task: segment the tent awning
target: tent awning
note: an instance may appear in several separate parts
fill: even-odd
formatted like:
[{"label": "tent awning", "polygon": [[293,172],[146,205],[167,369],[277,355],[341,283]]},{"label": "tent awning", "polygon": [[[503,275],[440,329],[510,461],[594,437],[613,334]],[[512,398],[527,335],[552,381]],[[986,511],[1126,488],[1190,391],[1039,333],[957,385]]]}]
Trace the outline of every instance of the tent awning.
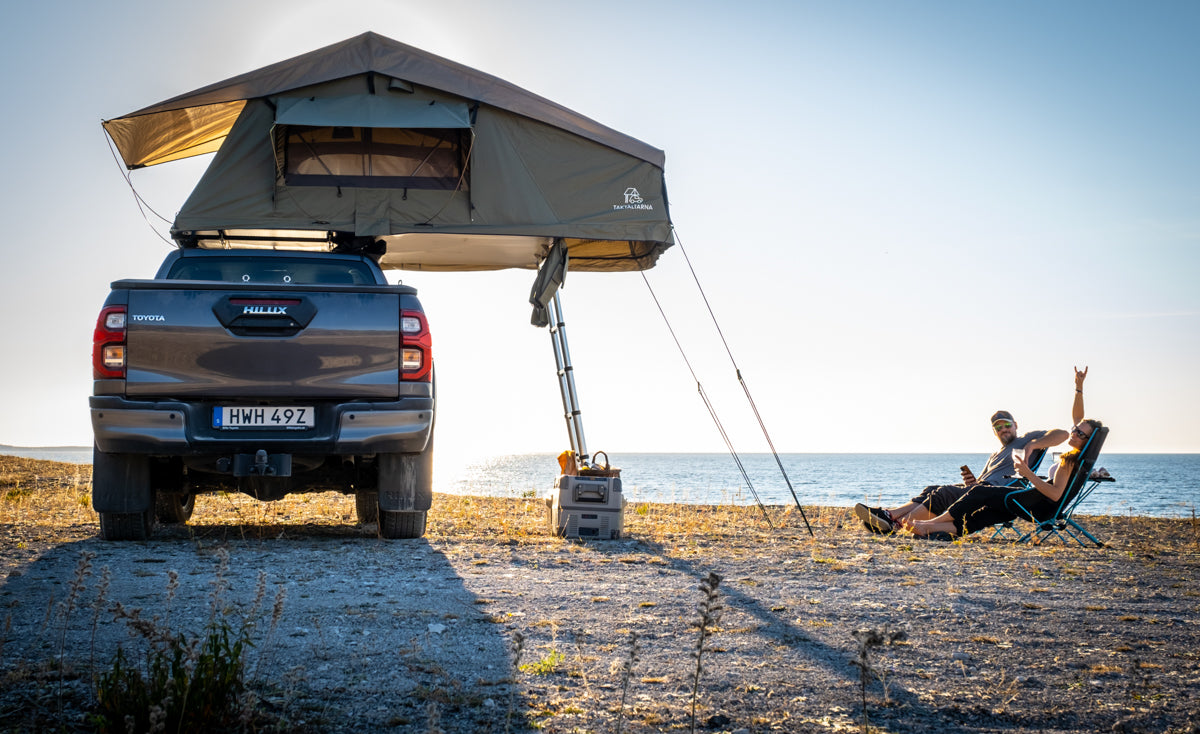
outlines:
[{"label": "tent awning", "polygon": [[161,112],[153,118],[124,117],[104,122],[103,126],[114,142],[128,169],[135,169],[217,151],[246,104],[246,100],[234,100]]}]

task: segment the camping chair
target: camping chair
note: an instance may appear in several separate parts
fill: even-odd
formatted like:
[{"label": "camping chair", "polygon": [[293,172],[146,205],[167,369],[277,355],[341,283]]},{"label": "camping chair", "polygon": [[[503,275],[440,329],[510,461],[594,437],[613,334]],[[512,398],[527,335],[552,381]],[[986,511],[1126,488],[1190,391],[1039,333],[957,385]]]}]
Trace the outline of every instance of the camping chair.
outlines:
[{"label": "camping chair", "polygon": [[[1093,468],[1109,431],[1106,426],[1095,430],[1081,450],[1080,458],[1059,501],[1053,507],[1053,511],[1031,511],[1022,504],[1022,495],[1026,496],[1029,491],[1038,491],[1023,480],[1021,488],[1006,495],[1004,504],[1020,518],[1032,522],[1035,528],[1015,539],[1018,544],[1032,539],[1035,544],[1053,534],[1066,544],[1069,536],[1081,545],[1086,545],[1079,537],[1084,536],[1098,547],[1105,545],[1073,519],[1073,512],[1102,481],[1116,481],[1107,475],[1092,477]],[[1007,530],[1015,530],[1012,521],[999,525],[991,538],[1005,537]]]}]

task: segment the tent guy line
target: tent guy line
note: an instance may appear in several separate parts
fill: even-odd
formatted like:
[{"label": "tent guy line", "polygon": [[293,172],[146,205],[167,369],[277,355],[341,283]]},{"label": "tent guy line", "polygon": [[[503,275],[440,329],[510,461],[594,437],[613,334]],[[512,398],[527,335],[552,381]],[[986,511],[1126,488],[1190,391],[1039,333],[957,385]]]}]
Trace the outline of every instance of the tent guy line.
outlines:
[{"label": "tent guy line", "polygon": [[740,369],[722,330],[710,303],[676,228],[672,226],[672,233],[675,238],[698,290],[706,307],[736,374],[737,380],[741,386],[770,450],[811,536],[813,532],[777,450]]},{"label": "tent guy line", "polygon": [[[641,271],[642,278],[675,344],[697,387],[697,392],[741,474],[744,482],[770,527],[774,526],[726,430],[685,352],[667,315],[645,272]],[[684,257],[692,277],[737,374],[737,378],[756,418],[778,467],[811,536],[813,531],[763,420],[743,377],[709,301],[675,227],[671,227],[676,243]]]},{"label": "tent guy line", "polygon": [[161,233],[154,225],[146,214],[147,210],[166,224],[170,225],[172,221],[158,213],[139,193],[132,180],[131,174],[122,164],[119,155],[111,138],[106,135],[106,142],[121,175],[129,189],[141,216],[152,233],[170,247],[176,247],[175,243]]}]

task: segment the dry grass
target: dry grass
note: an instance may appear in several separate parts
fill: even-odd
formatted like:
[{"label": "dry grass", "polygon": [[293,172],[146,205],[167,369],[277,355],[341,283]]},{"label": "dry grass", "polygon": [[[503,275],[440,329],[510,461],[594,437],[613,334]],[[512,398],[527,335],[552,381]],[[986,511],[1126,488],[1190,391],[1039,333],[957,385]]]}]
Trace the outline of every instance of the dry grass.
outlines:
[{"label": "dry grass", "polygon": [[[804,549],[814,562],[842,571],[869,560],[857,552],[852,558],[839,555],[839,538],[861,539],[864,532],[848,508],[808,506],[804,509],[814,533],[811,537],[796,507],[766,507],[766,515],[756,506],[679,505],[636,502],[625,507],[625,535],[671,548],[676,556],[701,555],[711,544],[722,543],[751,552],[767,552],[771,543],[789,542],[792,552]],[[79,534],[93,533],[99,519],[90,506],[91,466],[0,455],[0,525],[41,529],[70,529]],[[261,502],[237,492],[201,495],[189,526],[199,534],[210,532],[273,537],[296,530],[353,534],[363,534],[356,521],[353,496],[330,492],[289,496],[276,502]],[[563,541],[550,533],[543,499],[468,496],[436,494],[426,533],[430,540],[480,539],[535,544],[557,544]],[[1149,561],[1157,553],[1200,551],[1200,523],[1195,519],[1097,516],[1083,518],[1084,524],[1111,547],[1145,555]],[[953,545],[966,551],[958,562],[964,566],[985,565],[998,556],[1027,563],[1034,579],[1041,573],[1037,565],[1048,559],[1058,561],[1065,547],[1053,540],[1037,547],[988,540],[989,533],[979,533]],[[927,561],[928,554],[942,546],[900,538],[872,538],[917,566]],[[630,556],[616,559],[624,563],[655,562],[649,558]],[[969,552],[972,547],[987,547],[987,555]],[[1070,573],[1088,572],[1085,565]]]},{"label": "dry grass", "polygon": [[[5,456],[0,456],[0,523],[60,527],[99,522],[90,505],[91,466]],[[238,493],[205,494],[199,497],[191,525],[200,527],[219,526],[247,526],[280,532],[291,526],[355,526],[354,496],[333,492],[289,496],[274,502],[262,502]],[[547,531],[546,505],[543,499],[486,497],[436,494],[428,522],[428,538],[489,537],[529,542],[558,542]],[[691,537],[758,535],[769,528],[760,509],[753,507],[635,503],[626,507],[625,526],[627,534],[659,542],[672,542]],[[786,531],[803,530],[805,525],[793,508],[768,508],[774,528]],[[841,521],[839,512],[821,508],[805,508],[814,527]]]},{"label": "dry grass", "polygon": [[57,525],[97,519],[90,507],[91,466],[31,459],[0,455],[0,523],[10,524]]}]

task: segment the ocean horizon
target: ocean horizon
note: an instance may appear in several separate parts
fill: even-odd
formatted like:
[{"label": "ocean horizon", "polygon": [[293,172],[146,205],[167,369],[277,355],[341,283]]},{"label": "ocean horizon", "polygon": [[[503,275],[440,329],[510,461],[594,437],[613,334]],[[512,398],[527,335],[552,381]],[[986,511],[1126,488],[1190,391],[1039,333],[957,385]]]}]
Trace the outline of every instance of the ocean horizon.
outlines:
[{"label": "ocean horizon", "polygon": [[[958,469],[963,463],[978,469],[985,463],[987,453],[792,453],[779,455],[787,479],[770,453],[738,454],[749,480],[748,484],[729,453],[631,453],[610,455],[612,466],[620,468],[624,493],[628,502],[754,505],[756,499],[766,505],[801,505],[852,506],[858,502],[887,506],[900,505],[926,485],[958,482]],[[1132,515],[1177,518],[1194,518],[1200,496],[1200,454],[1111,454],[1102,454],[1097,466],[1106,468],[1117,481],[1101,484],[1085,502],[1081,513],[1096,515]],[[448,451],[435,458],[434,491],[451,494],[514,497],[547,495],[559,473],[556,453],[537,453],[498,455],[463,461]],[[0,445],[1,454],[90,465],[92,447],[19,447]]]}]

